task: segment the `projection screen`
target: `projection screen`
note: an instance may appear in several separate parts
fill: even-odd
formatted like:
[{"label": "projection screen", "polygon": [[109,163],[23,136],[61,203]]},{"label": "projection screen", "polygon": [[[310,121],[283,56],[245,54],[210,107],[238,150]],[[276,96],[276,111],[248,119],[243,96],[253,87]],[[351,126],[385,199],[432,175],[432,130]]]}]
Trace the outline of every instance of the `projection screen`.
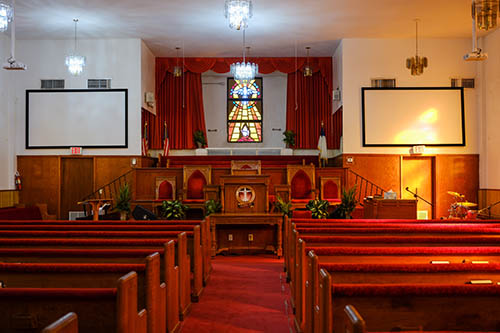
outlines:
[{"label": "projection screen", "polygon": [[26,90],[26,149],[59,148],[79,147],[88,148],[128,148],[128,89],[116,89],[96,90],[92,89],[78,90]]},{"label": "projection screen", "polygon": [[431,88],[362,88],[363,146],[412,146],[416,145],[437,146],[465,146],[464,96],[463,88],[435,87]]}]

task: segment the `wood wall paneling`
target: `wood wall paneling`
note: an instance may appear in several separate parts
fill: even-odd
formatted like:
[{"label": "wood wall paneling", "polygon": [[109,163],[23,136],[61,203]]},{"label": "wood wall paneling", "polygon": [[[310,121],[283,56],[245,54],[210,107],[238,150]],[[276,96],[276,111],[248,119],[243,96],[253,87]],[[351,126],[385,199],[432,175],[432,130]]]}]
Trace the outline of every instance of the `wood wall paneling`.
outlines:
[{"label": "wood wall paneling", "polygon": [[178,193],[182,190],[183,182],[183,168],[146,168],[144,169],[136,169],[135,175],[136,179],[135,192],[135,196],[134,200],[155,200],[155,191],[156,177],[176,177],[176,193]]},{"label": "wood wall paneling", "polygon": [[[482,209],[487,207],[499,201],[500,201],[500,189],[480,189],[479,192],[478,202],[479,204],[479,209]],[[497,205],[491,208],[491,213],[492,217],[499,218],[500,218],[500,204]],[[488,210],[485,210],[483,214],[488,214]]]},{"label": "wood wall paneling", "polygon": [[17,165],[21,176],[23,188],[20,192],[20,203],[28,206],[32,206],[38,203],[46,203],[48,207],[48,214],[55,214],[59,217],[60,182],[60,169],[59,162],[60,158],[57,156],[17,156]]},{"label": "wood wall paneling", "polygon": [[12,207],[16,206],[19,202],[19,191],[15,190],[0,190],[0,208]]},{"label": "wood wall paneling", "polygon": [[[422,156],[416,157],[404,156],[402,162],[402,183],[401,187],[402,199],[414,199],[414,195],[407,191],[406,190],[407,186],[411,192],[417,193],[421,197],[432,204],[434,204],[435,199],[434,182],[434,157],[426,157]],[[433,218],[434,211],[433,206],[420,199],[417,198],[417,211],[426,211],[429,219]]]},{"label": "wood wall paneling", "polygon": [[92,157],[88,158],[61,157],[61,198],[60,219],[69,219],[68,212],[81,210],[83,208],[77,203],[89,194],[93,192],[94,166],[94,161]]},{"label": "wood wall paneling", "polygon": [[[135,157],[127,156],[94,156],[95,180],[95,184],[94,191],[107,184],[111,182],[122,175],[131,170],[131,159]],[[137,157],[136,158],[138,162],[141,160]]]}]

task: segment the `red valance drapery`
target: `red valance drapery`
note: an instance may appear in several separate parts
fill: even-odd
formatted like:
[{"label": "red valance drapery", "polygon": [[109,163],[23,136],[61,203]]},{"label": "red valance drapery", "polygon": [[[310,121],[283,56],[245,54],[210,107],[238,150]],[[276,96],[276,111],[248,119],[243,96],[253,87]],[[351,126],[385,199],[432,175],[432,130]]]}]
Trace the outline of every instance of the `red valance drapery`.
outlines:
[{"label": "red valance drapery", "polygon": [[[183,62],[185,71],[196,73],[202,73],[211,70],[217,73],[226,73],[230,71],[230,64],[237,62],[241,62],[242,59],[238,57],[230,58],[184,58],[183,60],[176,58],[169,58],[163,57],[161,58],[156,58],[156,78],[157,90],[165,78],[167,72],[173,73],[174,67],[179,63]],[[297,71],[301,71],[308,59],[304,57],[295,58],[295,57],[251,57],[246,59],[259,65],[259,73],[264,74],[268,74],[277,71],[288,74],[293,73]],[[328,88],[328,93],[332,95],[332,79],[333,75],[332,70],[332,57],[309,57],[309,63],[314,72],[320,72]]]}]

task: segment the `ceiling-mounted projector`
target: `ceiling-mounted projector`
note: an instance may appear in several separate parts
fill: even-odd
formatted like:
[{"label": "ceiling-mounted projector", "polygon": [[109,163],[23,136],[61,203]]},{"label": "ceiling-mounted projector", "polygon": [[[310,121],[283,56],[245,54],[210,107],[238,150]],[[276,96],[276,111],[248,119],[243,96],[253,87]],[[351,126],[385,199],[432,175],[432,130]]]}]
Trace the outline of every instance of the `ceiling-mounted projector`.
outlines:
[{"label": "ceiling-mounted projector", "polygon": [[15,60],[15,58],[11,57],[10,56],[7,60],[7,62],[3,64],[3,68],[7,70],[26,70],[27,68],[28,67],[24,64]]},{"label": "ceiling-mounted projector", "polygon": [[463,58],[466,61],[482,61],[487,59],[488,58],[488,54],[487,53],[483,53],[481,49],[477,49],[472,52],[466,54]]}]

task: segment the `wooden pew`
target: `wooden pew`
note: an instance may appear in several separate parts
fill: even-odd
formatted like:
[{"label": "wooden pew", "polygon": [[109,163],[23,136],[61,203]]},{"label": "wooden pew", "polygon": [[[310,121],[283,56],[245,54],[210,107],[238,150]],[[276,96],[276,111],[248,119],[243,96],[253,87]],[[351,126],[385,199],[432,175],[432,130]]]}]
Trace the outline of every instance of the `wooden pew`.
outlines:
[{"label": "wooden pew", "polygon": [[19,329],[30,329],[40,330],[68,312],[78,313],[79,317],[78,325],[81,332],[107,333],[111,332],[124,333],[147,333],[147,314],[146,310],[137,313],[137,276],[136,272],[131,272],[117,280],[116,288],[0,288],[0,323],[2,323],[2,332],[9,333],[19,332]]},{"label": "wooden pew", "polygon": [[340,284],[332,285],[330,274],[320,269],[319,329],[314,332],[343,332],[345,326],[343,320],[343,310],[346,305],[352,305],[364,313],[365,318],[370,324],[370,330],[381,331],[389,331],[406,330],[420,326],[427,331],[496,331],[500,324],[500,309],[497,305],[500,294],[500,285],[474,285],[442,284],[437,286],[432,284],[392,284],[362,285]]},{"label": "wooden pew", "polygon": [[[0,249],[5,251],[12,249],[29,247],[33,249],[43,249],[50,250],[56,247],[60,249],[112,249],[131,250],[144,249],[148,251],[154,251],[163,252],[165,245],[173,247],[173,243],[166,243],[173,240],[159,239],[104,239],[100,238],[96,239],[70,239],[56,238],[46,239],[30,238],[28,239],[0,239]],[[170,295],[178,290],[179,310],[181,321],[189,312],[191,307],[190,296],[190,261],[187,252],[186,235],[184,231],[174,240],[178,243],[176,244],[178,272],[165,272],[165,276],[173,276],[177,280],[173,282],[179,288],[170,288],[171,283],[167,282],[167,299],[171,299],[176,295]],[[175,266],[174,249],[169,256],[164,256],[165,267],[168,269]],[[173,323],[176,322],[173,317],[169,322]]]},{"label": "wooden pew", "polygon": [[78,320],[77,316],[74,312],[70,312],[65,315],[45,328],[43,329],[42,333],[78,333]]},{"label": "wooden pew", "polygon": [[148,314],[147,319],[148,333],[158,333],[166,331],[166,287],[164,283],[160,284],[160,257],[157,252],[146,257],[143,263],[129,264],[61,263],[0,263],[0,279],[7,288],[109,288],[115,285],[117,279],[131,271],[135,271],[138,276],[138,302],[139,308],[145,308]]}]

